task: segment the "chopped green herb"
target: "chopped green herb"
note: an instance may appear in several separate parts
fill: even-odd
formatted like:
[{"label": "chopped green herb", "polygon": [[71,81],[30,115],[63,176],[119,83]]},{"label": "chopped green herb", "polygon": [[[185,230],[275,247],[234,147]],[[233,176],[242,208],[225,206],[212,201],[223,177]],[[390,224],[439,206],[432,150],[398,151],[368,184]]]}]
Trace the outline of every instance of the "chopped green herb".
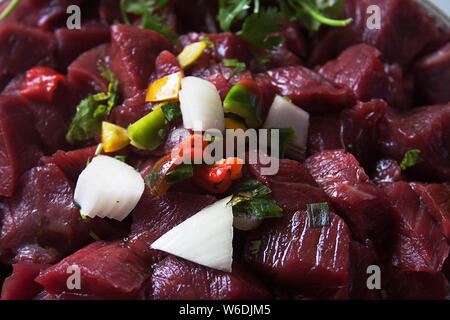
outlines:
[{"label": "chopped green herb", "polygon": [[200,40],[200,41],[205,43],[208,48],[214,48],[215,46],[213,42],[207,37],[202,37]]},{"label": "chopped green herb", "polygon": [[234,76],[240,72],[244,71],[246,68],[246,64],[243,62],[241,62],[236,59],[223,59],[223,62],[224,66],[229,67],[234,67],[234,69],[230,75],[227,80],[228,81]]},{"label": "chopped green herb", "polygon": [[285,40],[280,36],[269,36],[269,34],[282,31],[282,25],[278,21],[281,16],[279,10],[274,7],[262,8],[259,13],[254,13],[247,18],[243,24],[242,31],[238,33],[243,39],[260,48],[270,50],[281,44]]},{"label": "chopped green herb", "polygon": [[168,0],[121,0],[120,3],[121,14],[124,21],[126,25],[132,25],[132,24],[128,17],[129,14],[137,15],[142,17],[140,28],[152,30],[157,32],[175,42],[179,39],[172,33],[171,27],[165,24],[166,16],[159,10],[167,4]]},{"label": "chopped green herb", "polygon": [[252,0],[219,0],[219,12],[217,18],[219,22],[220,26],[223,31],[230,31],[232,25],[235,22],[241,21],[245,19],[248,13]]},{"label": "chopped green herb", "polygon": [[81,216],[82,220],[86,220],[88,218],[86,216],[81,214]]},{"label": "chopped green herb", "polygon": [[[78,141],[84,141],[92,138],[101,131],[101,123],[104,116],[109,115],[112,109],[116,106],[118,99],[118,81],[114,74],[106,67],[102,61],[99,61],[98,66],[101,73],[104,78],[109,81],[108,89],[108,93],[99,93],[95,95],[90,95],[79,103],[77,107],[77,111],[66,135],[66,139],[70,144],[74,144]],[[100,102],[107,102],[105,104]]]},{"label": "chopped green herb", "polygon": [[349,24],[353,19],[338,20],[338,19],[344,8],[344,0],[278,0],[282,14],[285,19],[296,20],[298,19],[304,26],[312,30],[318,30],[322,24],[337,27],[343,27]]},{"label": "chopped green herb", "polygon": [[1,20],[7,17],[8,15],[12,13],[12,12],[17,6],[20,2],[22,0],[12,0],[8,6],[0,15],[0,20]]},{"label": "chopped green herb", "polygon": [[92,231],[90,231],[89,234],[91,237],[92,238],[96,241],[101,241],[101,239],[97,234]]},{"label": "chopped green herb", "polygon": [[329,225],[330,223],[330,219],[329,215],[330,211],[329,208],[328,203],[324,202],[325,203],[319,203],[307,204],[307,210],[309,217],[309,227],[312,228],[321,228]]},{"label": "chopped green herb", "polygon": [[183,164],[168,172],[165,177],[165,182],[166,180],[167,184],[172,185],[188,179],[192,177],[194,173],[193,165],[189,164]]},{"label": "chopped green herb", "polygon": [[421,150],[417,149],[413,149],[406,152],[403,159],[400,164],[400,166],[402,170],[406,170],[406,169],[414,166],[424,161],[422,157],[421,156]]},{"label": "chopped green herb", "polygon": [[166,124],[170,124],[174,119],[181,117],[181,110],[179,105],[174,103],[169,102],[165,102],[167,103],[162,104],[161,108],[162,108],[164,115]]},{"label": "chopped green herb", "polygon": [[126,160],[126,156],[122,156],[118,155],[114,157],[115,159],[120,161],[125,162]]},{"label": "chopped green herb", "polygon": [[250,254],[254,255],[258,254],[261,246],[261,240],[252,240],[254,241],[250,241],[248,249]]},{"label": "chopped green herb", "polygon": [[99,143],[95,152],[95,156],[96,156],[100,155],[103,149],[103,145],[101,142],[100,145]]},{"label": "chopped green herb", "polygon": [[151,173],[146,177],[145,182],[147,184],[148,184],[152,181],[158,180],[159,176],[159,174],[157,173]]},{"label": "chopped green herb", "polygon": [[261,219],[283,217],[283,210],[271,199],[267,197],[271,193],[271,189],[256,180],[251,180],[240,184],[234,189],[233,196],[230,202],[233,208],[233,215],[237,217],[255,217]]}]

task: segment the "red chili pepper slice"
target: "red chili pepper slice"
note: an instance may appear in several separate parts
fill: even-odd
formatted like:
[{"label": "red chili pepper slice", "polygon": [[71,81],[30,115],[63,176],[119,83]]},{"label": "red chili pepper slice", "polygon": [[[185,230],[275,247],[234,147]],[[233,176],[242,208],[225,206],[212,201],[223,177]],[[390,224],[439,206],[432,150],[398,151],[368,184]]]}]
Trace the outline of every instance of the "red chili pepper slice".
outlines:
[{"label": "red chili pepper slice", "polygon": [[26,78],[26,83],[25,88],[21,91],[21,95],[27,98],[34,100],[47,102],[51,102],[54,96],[55,91],[59,85],[63,85],[67,84],[66,78],[52,69],[47,67],[38,66],[31,69],[27,71]]}]

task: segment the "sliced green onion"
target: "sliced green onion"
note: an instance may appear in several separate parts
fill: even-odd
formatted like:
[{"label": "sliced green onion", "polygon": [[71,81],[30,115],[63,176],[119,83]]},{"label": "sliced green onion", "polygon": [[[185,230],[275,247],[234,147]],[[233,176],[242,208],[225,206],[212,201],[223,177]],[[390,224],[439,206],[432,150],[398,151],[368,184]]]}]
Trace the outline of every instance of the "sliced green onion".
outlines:
[{"label": "sliced green onion", "polygon": [[328,204],[329,203],[323,202],[325,203],[319,203],[307,204],[307,210],[309,217],[309,227],[312,228],[321,228],[329,225],[330,223],[330,216],[329,218],[330,212]]},{"label": "sliced green onion", "polygon": [[5,18],[10,14],[12,13],[12,12],[17,6],[20,2],[22,0],[12,0],[10,4],[8,6],[0,15],[0,20],[4,19]]}]

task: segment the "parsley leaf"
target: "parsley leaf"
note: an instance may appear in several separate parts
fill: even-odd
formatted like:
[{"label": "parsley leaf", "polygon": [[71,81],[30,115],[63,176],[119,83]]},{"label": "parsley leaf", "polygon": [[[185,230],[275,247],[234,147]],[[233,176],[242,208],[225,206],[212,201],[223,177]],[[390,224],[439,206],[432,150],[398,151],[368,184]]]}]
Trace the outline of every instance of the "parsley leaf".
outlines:
[{"label": "parsley leaf", "polygon": [[281,15],[278,9],[274,7],[269,7],[267,8],[262,8],[259,13],[254,13],[247,18],[243,24],[242,31],[238,33],[246,41],[258,47],[269,50],[281,44],[284,39],[280,36],[268,36],[270,33],[282,31],[282,24],[277,22]]},{"label": "parsley leaf", "polygon": [[236,217],[255,217],[261,219],[283,217],[283,210],[271,199],[267,197],[271,193],[271,189],[256,180],[251,180],[241,184],[235,188],[232,198],[230,202],[233,208],[233,215]]},{"label": "parsley leaf", "polygon": [[402,170],[406,170],[407,168],[412,167],[424,161],[422,157],[421,156],[421,150],[417,149],[413,149],[406,152],[403,159],[400,164],[400,166]]},{"label": "parsley leaf", "polygon": [[219,12],[217,18],[219,22],[220,28],[224,31],[230,31],[231,27],[234,22],[241,21],[245,19],[248,13],[252,0],[219,0]]},{"label": "parsley leaf", "polygon": [[164,178],[167,183],[167,184],[172,185],[190,178],[193,176],[194,172],[193,166],[190,164],[183,164],[168,172]]},{"label": "parsley leaf", "polygon": [[337,19],[340,15],[343,9],[345,4],[343,0],[278,0],[284,18],[292,20],[298,19],[302,22],[304,26],[312,30],[318,30],[322,24],[338,27],[343,27],[350,23],[352,19],[339,20]]},{"label": "parsley leaf", "polygon": [[129,14],[137,15],[142,17],[140,28],[152,30],[157,32],[175,42],[178,40],[176,36],[173,35],[171,27],[166,25],[165,22],[166,17],[160,13],[156,12],[167,4],[168,0],[121,0],[120,3],[121,14],[124,21],[126,25],[132,25],[128,17]]},{"label": "parsley leaf", "polygon": [[165,122],[167,125],[175,119],[181,116],[181,110],[179,106],[179,105],[169,102],[165,102],[161,107],[164,114],[165,120]]},{"label": "parsley leaf", "polygon": [[107,68],[103,61],[99,61],[98,67],[101,72],[102,77],[109,81],[108,92],[91,95],[81,101],[77,108],[76,114],[71,123],[67,134],[66,135],[66,139],[70,144],[74,144],[77,141],[83,141],[91,138],[101,131],[101,123],[104,117],[110,114],[111,111],[117,104],[119,96],[118,90],[119,84],[117,79],[113,72]]},{"label": "parsley leaf", "polygon": [[246,68],[246,64],[243,62],[241,62],[236,59],[223,59],[223,62],[224,66],[229,67],[233,67],[235,68],[228,78],[227,81],[228,81],[234,76],[240,72],[244,71]]}]

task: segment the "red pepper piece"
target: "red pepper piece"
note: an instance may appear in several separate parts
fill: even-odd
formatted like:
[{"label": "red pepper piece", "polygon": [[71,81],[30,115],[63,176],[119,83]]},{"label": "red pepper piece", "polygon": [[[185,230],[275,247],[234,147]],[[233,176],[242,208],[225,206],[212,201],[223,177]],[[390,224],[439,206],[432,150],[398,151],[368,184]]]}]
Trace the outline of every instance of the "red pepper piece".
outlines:
[{"label": "red pepper piece", "polygon": [[26,83],[25,88],[21,91],[21,95],[27,98],[34,100],[47,102],[51,102],[54,96],[55,91],[60,84],[64,85],[68,84],[66,78],[52,69],[47,67],[37,66],[27,71],[26,78]]}]

